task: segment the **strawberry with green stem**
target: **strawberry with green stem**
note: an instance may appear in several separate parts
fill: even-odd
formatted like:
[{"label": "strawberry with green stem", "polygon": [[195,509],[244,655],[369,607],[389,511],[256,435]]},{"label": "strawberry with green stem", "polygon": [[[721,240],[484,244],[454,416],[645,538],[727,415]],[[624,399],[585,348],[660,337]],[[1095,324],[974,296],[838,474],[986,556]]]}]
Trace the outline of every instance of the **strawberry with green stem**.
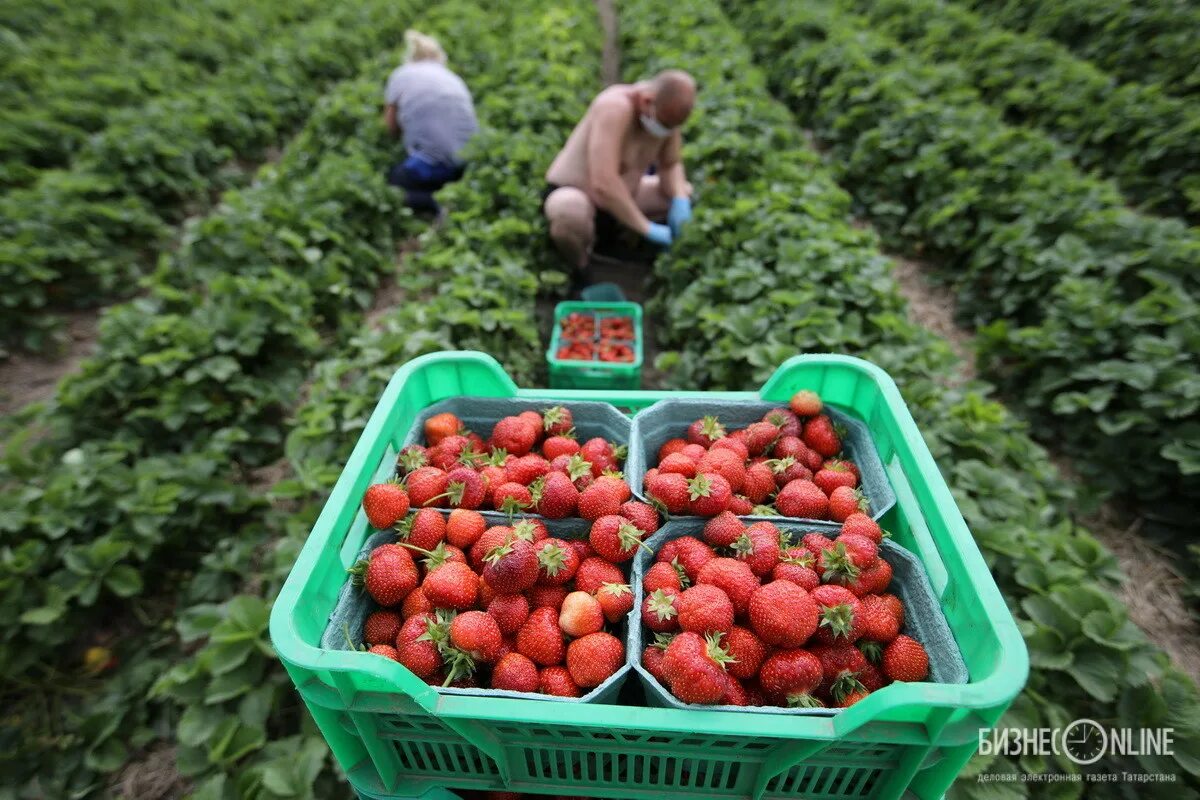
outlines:
[{"label": "strawberry with green stem", "polygon": [[392,481],[371,485],[364,494],[362,504],[363,509],[371,526],[378,530],[385,530],[392,527],[408,513],[410,506],[410,498],[399,481]]}]

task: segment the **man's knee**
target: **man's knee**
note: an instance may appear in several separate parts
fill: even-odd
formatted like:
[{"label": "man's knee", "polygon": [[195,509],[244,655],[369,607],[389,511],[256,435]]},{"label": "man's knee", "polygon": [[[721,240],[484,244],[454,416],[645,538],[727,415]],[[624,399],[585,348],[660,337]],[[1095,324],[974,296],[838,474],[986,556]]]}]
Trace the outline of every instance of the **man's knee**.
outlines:
[{"label": "man's knee", "polygon": [[583,191],[573,187],[559,187],[547,197],[544,206],[544,212],[547,219],[550,235],[556,242],[581,248],[590,246],[594,233],[594,208],[590,200]]}]

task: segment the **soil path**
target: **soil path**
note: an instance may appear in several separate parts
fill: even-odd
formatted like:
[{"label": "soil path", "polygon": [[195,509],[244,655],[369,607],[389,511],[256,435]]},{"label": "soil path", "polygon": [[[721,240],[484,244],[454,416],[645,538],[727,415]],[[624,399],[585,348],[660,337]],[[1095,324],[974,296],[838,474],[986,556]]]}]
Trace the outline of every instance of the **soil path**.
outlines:
[{"label": "soil path", "polygon": [[0,415],[7,415],[30,404],[47,399],[53,395],[61,378],[75,371],[84,358],[94,351],[102,308],[65,313],[67,340],[63,352],[52,355],[13,352],[7,359],[0,360]]}]

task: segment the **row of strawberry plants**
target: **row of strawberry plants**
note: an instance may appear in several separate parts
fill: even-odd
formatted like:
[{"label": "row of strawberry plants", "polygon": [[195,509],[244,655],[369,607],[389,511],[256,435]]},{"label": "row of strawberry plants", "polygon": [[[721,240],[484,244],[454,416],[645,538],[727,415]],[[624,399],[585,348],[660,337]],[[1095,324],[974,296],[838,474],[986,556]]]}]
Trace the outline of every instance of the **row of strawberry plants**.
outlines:
[{"label": "row of strawberry plants", "polygon": [[[799,351],[832,351],[864,356],[888,370],[898,381],[1026,638],[1033,666],[1029,686],[1002,724],[1036,727],[1084,716],[1137,726],[1182,723],[1200,710],[1194,687],[1128,621],[1125,608],[1112,597],[1118,577],[1113,557],[1071,520],[1072,490],[1057,477],[1046,455],[981,384],[949,389],[945,377],[957,367],[946,342],[908,321],[904,304],[874,235],[850,223],[851,202],[816,156],[785,109],[769,97],[763,74],[753,65],[748,48],[713,0],[680,0],[672,13],[687,24],[655,28],[656,8],[650,0],[622,2],[623,53],[637,75],[670,65],[692,70],[701,88],[697,111],[685,134],[694,182],[705,187],[703,201],[681,239],[655,266],[657,319],[664,346],[676,348],[661,360],[675,385],[692,389],[748,389],[759,385],[783,359]],[[973,761],[957,787],[964,793],[993,787],[973,781],[978,771],[1078,771],[1066,758],[1010,760],[1004,757]],[[1156,763],[1165,773],[1196,768],[1181,746],[1178,763]],[[1103,767],[1134,769],[1137,760],[1113,756]]]},{"label": "row of strawberry plants", "polygon": [[263,41],[287,37],[290,28],[312,16],[319,6],[312,0],[294,4],[256,3],[231,5],[225,0],[212,0],[146,16],[143,23],[117,41],[109,33],[77,38],[62,35],[9,61],[0,72],[0,84],[8,99],[0,114],[0,188],[30,184],[42,169],[66,165],[92,134],[104,128],[108,121],[127,109],[140,106],[156,96],[193,92],[227,65],[236,62],[259,47]]},{"label": "row of strawberry plants", "polygon": [[[1129,211],[1113,186],[1080,173],[1058,147],[1039,132],[1008,126],[965,85],[960,71],[919,62],[891,38],[873,32],[865,19],[807,0],[793,4],[760,3],[737,11],[764,59],[771,59],[773,85],[831,151],[840,177],[890,247],[930,259],[956,291],[960,310],[980,327],[981,364],[1054,445],[1077,457],[1079,468],[1098,485],[1133,496],[1171,523],[1172,497],[1194,496],[1200,488],[1200,389],[1191,354],[1200,335],[1200,282],[1194,266],[1200,254],[1200,235],[1176,221],[1148,217]],[[1137,470],[1113,471],[1111,463],[1137,464]]]},{"label": "row of strawberry plants", "polygon": [[[428,350],[485,347],[522,380],[530,380],[541,352],[533,324],[537,255],[546,245],[536,241],[537,200],[513,174],[537,174],[584,107],[599,75],[599,37],[591,4],[583,0],[570,3],[528,2],[496,14],[468,0],[440,3],[419,24],[439,36],[476,94],[483,131],[470,150],[471,165],[464,180],[438,195],[452,211],[446,229],[428,238],[406,264],[405,298],[344,354],[319,364],[287,445],[292,474],[274,486],[273,495],[284,502],[262,527],[230,532],[181,594],[178,630],[182,651],[203,645],[165,673],[153,690],[178,716],[174,732],[181,767],[200,781],[199,792],[266,789],[266,796],[332,796],[327,750],[293,695],[287,675],[268,650],[266,632],[269,598],[274,597],[384,384],[400,363]],[[264,580],[232,597],[222,591],[243,552],[262,547]],[[264,721],[246,720],[242,708],[262,702],[269,710]],[[212,746],[213,736],[223,741],[229,731],[230,740],[252,743],[246,752]],[[234,635],[256,642],[257,647],[227,644]]]},{"label": "row of strawberry plants", "polygon": [[27,52],[29,47],[43,44],[45,39],[69,38],[91,32],[120,37],[125,30],[143,16],[163,5],[153,0],[88,0],[84,2],[69,0],[5,0],[0,6],[0,36],[10,48],[0,52],[0,73],[11,62]]},{"label": "row of strawberry plants", "polygon": [[1167,92],[1184,96],[1193,96],[1200,91],[1200,75],[1195,68],[1200,61],[1200,12],[1193,3],[1175,1],[1144,4],[1138,0],[1062,0],[1049,5],[1013,0],[963,0],[969,5],[1005,26],[1056,39],[1080,55],[1127,81],[1159,82]]},{"label": "row of strawberry plants", "polygon": [[1121,84],[1055,42],[1030,34],[1021,34],[999,28],[977,14],[941,0],[851,0],[840,5],[865,15],[875,30],[903,42],[906,49],[927,60],[955,65],[988,102],[1002,110],[1008,122],[1038,126],[1068,146],[1073,160],[1081,166],[1115,178],[1127,196],[1143,208],[1196,220],[1200,217],[1200,113],[1189,101],[1165,94],[1160,87],[1134,83]]},{"label": "row of strawberry plants", "polygon": [[301,123],[325,87],[358,71],[366,53],[394,40],[402,33],[406,7],[379,2],[332,7],[326,14],[266,47],[252,59],[225,70],[217,81],[192,91],[121,112],[85,147],[70,170],[46,170],[35,185],[0,197],[0,278],[7,288],[0,300],[0,341],[17,339],[27,346],[43,345],[47,322],[46,308],[93,304],[129,292],[158,249],[169,243],[172,224],[208,205],[215,192],[241,179],[232,159],[262,160],[268,148]]}]

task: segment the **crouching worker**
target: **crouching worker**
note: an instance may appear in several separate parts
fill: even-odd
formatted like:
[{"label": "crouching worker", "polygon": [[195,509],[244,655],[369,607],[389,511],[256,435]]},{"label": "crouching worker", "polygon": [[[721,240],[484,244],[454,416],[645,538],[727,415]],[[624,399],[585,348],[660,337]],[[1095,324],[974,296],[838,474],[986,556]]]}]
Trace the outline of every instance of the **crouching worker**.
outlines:
[{"label": "crouching worker", "polygon": [[461,178],[465,167],[458,155],[478,127],[471,94],[464,81],[446,66],[446,55],[436,39],[409,29],[406,33],[406,63],[392,72],[386,84],[384,122],[393,137],[402,136],[407,158],[389,170],[388,182],[405,190],[407,205],[416,211],[437,214],[441,210],[433,195],[446,184]]},{"label": "crouching worker", "polygon": [[[691,113],[696,97],[696,84],[686,72],[668,69],[651,79],[631,85],[613,85],[599,93],[547,171],[542,203],[551,239],[572,267],[585,268],[593,247],[627,229],[660,247],[669,247],[691,215],[691,185],[687,182],[681,157],[681,127]],[[653,164],[658,174],[646,174]]]}]

